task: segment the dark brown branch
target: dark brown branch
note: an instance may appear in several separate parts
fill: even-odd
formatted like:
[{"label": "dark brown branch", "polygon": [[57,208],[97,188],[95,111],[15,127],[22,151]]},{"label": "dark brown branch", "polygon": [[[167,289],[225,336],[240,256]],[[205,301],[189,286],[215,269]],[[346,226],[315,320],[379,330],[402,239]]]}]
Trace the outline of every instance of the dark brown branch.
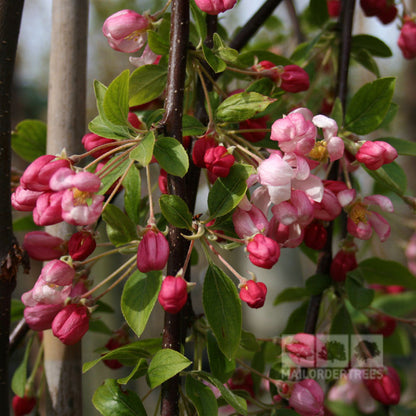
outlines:
[{"label": "dark brown branch", "polygon": [[[342,3],[342,9],[339,23],[341,26],[341,37],[339,57],[339,62],[337,78],[337,96],[340,98],[344,111],[346,102],[348,79],[349,64],[351,48],[352,24],[355,4],[354,0],[344,0]],[[317,273],[322,274],[329,274],[332,258],[332,246],[333,228],[331,223],[327,229],[328,239],[318,261],[317,269]],[[315,333],[322,295],[311,296],[308,308],[305,325],[305,333]],[[337,160],[332,167],[328,179],[333,180],[339,179],[339,164]]]},{"label": "dark brown branch", "polygon": [[249,20],[236,35],[232,40],[229,45],[232,49],[240,50],[244,47],[257,31],[265,22],[282,0],[267,0],[253,16]]},{"label": "dark brown branch", "polygon": [[11,355],[17,347],[24,338],[28,332],[29,331],[29,327],[26,322],[24,318],[22,318],[15,327],[10,335],[9,340],[9,350]]},{"label": "dark brown branch", "polygon": [[18,265],[21,259],[21,253],[13,234],[12,225],[12,217],[10,200],[11,140],[11,101],[14,67],[24,1],[20,0],[11,1],[1,0],[0,5],[0,129],[0,187],[1,191],[0,206],[1,217],[0,222],[0,335],[0,403],[2,403],[2,410],[4,414],[9,414],[9,398],[8,375],[9,347],[10,317],[11,294],[16,284],[16,276]]}]

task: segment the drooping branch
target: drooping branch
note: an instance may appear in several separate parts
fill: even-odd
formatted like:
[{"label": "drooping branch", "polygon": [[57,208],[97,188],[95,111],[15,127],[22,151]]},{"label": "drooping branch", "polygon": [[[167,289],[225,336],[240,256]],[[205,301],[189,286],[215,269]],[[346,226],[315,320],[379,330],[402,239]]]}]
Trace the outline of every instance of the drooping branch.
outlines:
[{"label": "drooping branch", "polygon": [[232,40],[229,45],[230,47],[239,51],[244,47],[257,31],[265,22],[270,16],[278,5],[283,1],[281,0],[267,0],[242,28],[236,35]]},{"label": "drooping branch", "polygon": [[15,287],[17,268],[20,261],[20,252],[12,228],[12,219],[10,199],[11,139],[11,101],[14,67],[24,1],[20,0],[11,1],[1,0],[0,5],[0,128],[0,187],[1,191],[0,206],[1,217],[0,222],[0,321],[0,401],[4,414],[9,414],[9,405],[8,368],[11,294]]},{"label": "drooping branch", "polygon": [[[355,0],[346,0],[342,2],[342,9],[339,21],[341,33],[340,34],[340,47],[338,64],[337,85],[336,90],[337,96],[341,101],[344,111],[345,107],[347,92],[349,63],[351,48],[351,41]],[[317,273],[322,274],[329,274],[332,258],[333,227],[331,222],[327,229],[327,241],[325,246],[319,257],[317,268]],[[305,325],[305,333],[315,333],[322,296],[323,295],[316,295],[311,297],[308,307]],[[333,180],[339,179],[339,164],[337,160],[333,165],[329,174],[328,179]]]}]

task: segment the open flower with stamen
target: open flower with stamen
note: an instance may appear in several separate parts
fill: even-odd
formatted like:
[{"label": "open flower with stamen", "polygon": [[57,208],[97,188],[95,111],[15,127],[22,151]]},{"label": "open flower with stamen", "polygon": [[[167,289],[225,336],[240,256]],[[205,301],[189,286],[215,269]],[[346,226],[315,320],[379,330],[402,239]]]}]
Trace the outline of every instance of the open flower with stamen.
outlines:
[{"label": "open flower with stamen", "polygon": [[339,192],[337,196],[340,203],[348,214],[347,229],[350,234],[360,239],[365,240],[370,238],[374,230],[383,243],[389,237],[391,229],[389,223],[379,214],[371,209],[377,206],[386,212],[393,212],[394,209],[391,201],[388,197],[381,195],[374,195],[361,198],[356,196],[356,191],[352,189]]}]

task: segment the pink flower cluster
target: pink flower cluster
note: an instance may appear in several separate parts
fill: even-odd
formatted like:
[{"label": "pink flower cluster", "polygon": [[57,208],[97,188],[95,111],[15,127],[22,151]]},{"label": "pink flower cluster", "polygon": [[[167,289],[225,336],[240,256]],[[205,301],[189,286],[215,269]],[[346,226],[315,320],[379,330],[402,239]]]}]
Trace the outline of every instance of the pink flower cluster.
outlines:
[{"label": "pink flower cluster", "polygon": [[63,221],[75,225],[89,225],[95,222],[100,216],[104,197],[97,194],[101,184],[100,179],[96,175],[86,171],[75,172],[69,159],[57,157],[50,155],[44,155],[32,162],[25,171],[20,180],[20,184],[12,195],[11,199],[13,208],[20,211],[33,211],[33,221],[40,226],[52,225]]}]

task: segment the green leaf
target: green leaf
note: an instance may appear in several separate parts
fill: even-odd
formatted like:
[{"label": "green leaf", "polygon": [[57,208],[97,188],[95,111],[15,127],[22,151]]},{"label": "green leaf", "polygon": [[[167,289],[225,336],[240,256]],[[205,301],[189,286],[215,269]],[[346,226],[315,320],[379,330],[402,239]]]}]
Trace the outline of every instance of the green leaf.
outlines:
[{"label": "green leaf", "polygon": [[98,319],[90,319],[89,324],[89,331],[99,333],[111,335],[113,332],[102,320]]},{"label": "green leaf", "polygon": [[240,122],[254,117],[257,113],[265,110],[270,104],[276,100],[266,96],[264,96],[255,92],[242,92],[233,95],[225,99],[219,106],[216,113],[216,118],[221,121],[228,122]]},{"label": "green leaf", "polygon": [[140,216],[141,190],[141,177],[139,171],[134,165],[128,172],[123,180],[124,194],[124,206],[127,214],[134,224],[138,225],[140,220]]},{"label": "green leaf", "polygon": [[203,53],[206,60],[206,61],[216,74],[224,71],[227,67],[227,64],[220,58],[208,47],[204,44],[202,44]]},{"label": "green leaf", "polygon": [[412,141],[402,139],[393,137],[388,137],[384,138],[377,139],[377,140],[386,142],[388,143],[396,149],[399,155],[414,156],[416,156],[416,143]]},{"label": "green leaf", "polygon": [[144,274],[137,270],[129,278],[124,286],[121,301],[121,310],[126,321],[139,338],[140,337],[145,328],[158,296],[162,282],[162,275],[160,271]]},{"label": "green leaf", "polygon": [[[114,168],[113,165],[113,161],[109,160],[104,167],[100,169],[101,173],[105,173],[105,176],[101,179],[102,183],[100,189],[98,193],[100,195],[104,195],[113,185],[126,171],[131,162],[128,158]],[[107,171],[107,167],[109,167],[108,169]]]},{"label": "green leaf", "polygon": [[416,309],[416,292],[410,291],[400,293],[377,296],[373,302],[372,305],[375,309],[380,310],[390,315],[400,317],[408,315]]},{"label": "green leaf", "polygon": [[393,94],[395,85],[395,78],[391,77],[389,78],[381,78],[366,84],[353,96],[348,106],[345,118],[345,128],[357,134],[367,134],[375,130],[381,124],[389,109]]},{"label": "green leaf", "polygon": [[385,285],[398,285],[403,286],[409,289],[416,290],[416,280],[415,278],[406,267],[399,263],[394,261],[380,259],[373,257],[365,260],[359,263],[358,268],[348,273],[348,276],[364,279],[367,283],[371,284],[375,283]]},{"label": "green leaf", "polygon": [[134,70],[130,77],[129,100],[129,106],[137,106],[151,101],[161,95],[166,85],[167,79],[167,70],[165,67],[158,65],[145,65]]},{"label": "green leaf", "polygon": [[376,62],[372,56],[367,50],[363,49],[359,49],[351,53],[351,56],[359,63],[365,68],[374,74],[378,77],[380,76],[380,72],[378,66]]},{"label": "green leaf", "polygon": [[137,146],[129,153],[129,158],[136,161],[140,163],[143,167],[148,165],[152,159],[154,146],[155,142],[155,135],[153,131],[149,131],[141,140]]},{"label": "green leaf", "polygon": [[199,416],[213,416],[218,414],[218,408],[217,401],[214,394],[210,388],[206,385],[197,380],[191,376],[187,374],[185,385],[186,392],[187,396],[191,401],[195,407]]},{"label": "green leaf", "polygon": [[345,284],[345,288],[350,302],[356,309],[363,309],[369,306],[372,302],[374,298],[374,290],[363,287],[361,283],[355,279],[351,277],[347,277]]},{"label": "green leaf", "polygon": [[402,167],[395,162],[393,162],[383,166],[376,170],[370,170],[363,166],[364,170],[380,184],[384,186],[394,192],[400,196],[404,195],[407,189],[407,180],[406,175]]},{"label": "green leaf", "polygon": [[331,286],[332,282],[332,280],[329,275],[323,274],[315,274],[306,280],[305,284],[307,292],[310,295],[319,295],[326,289]]},{"label": "green leaf", "polygon": [[384,337],[383,342],[383,354],[387,354],[395,356],[399,356],[410,357],[412,353],[412,345],[409,338],[409,333],[402,327],[398,326],[393,333],[388,337]]},{"label": "green leaf", "polygon": [[20,300],[16,299],[11,299],[11,309],[10,316],[11,322],[12,322],[18,321],[24,317],[23,312],[25,308],[25,306]]},{"label": "green leaf", "polygon": [[224,383],[230,378],[235,369],[235,360],[229,360],[222,352],[219,347],[216,339],[210,330],[207,333],[207,350],[208,358],[210,366],[210,370],[215,377]]},{"label": "green leaf", "polygon": [[127,120],[129,109],[128,95],[129,89],[129,70],[125,70],[110,83],[105,94],[103,102],[103,109],[106,119],[115,125],[128,126],[128,120]]},{"label": "green leaf", "polygon": [[203,303],[206,316],[208,321],[217,340],[219,348],[230,359],[234,356],[238,349],[240,342],[242,326],[242,320],[241,303],[235,285],[225,273],[215,265],[210,265],[207,271],[203,287]]},{"label": "green leaf", "polygon": [[330,332],[331,335],[349,335],[354,333],[354,330],[350,314],[344,304],[342,304],[332,321]]},{"label": "green leaf", "polygon": [[198,120],[196,118],[186,114],[183,117],[182,122],[183,136],[199,136],[204,134],[206,129],[206,127]]},{"label": "green leaf", "polygon": [[34,337],[31,337],[28,342],[26,346],[24,356],[22,361],[18,367],[15,371],[12,378],[11,384],[11,388],[14,393],[20,397],[24,397],[27,378],[27,367],[29,356],[33,341]]},{"label": "green leaf", "polygon": [[128,127],[123,127],[114,125],[110,123],[104,118],[102,116],[98,115],[89,123],[88,127],[91,132],[103,137],[111,139],[119,140],[123,140],[127,138],[132,138]]},{"label": "green leaf", "polygon": [[116,206],[112,204],[108,204],[102,214],[102,217],[106,224],[107,235],[110,240],[115,246],[119,246],[130,242],[133,240],[137,240],[138,238],[136,231],[136,227],[127,215],[126,215]]},{"label": "green leaf", "polygon": [[165,217],[169,224],[171,224],[178,228],[183,228],[187,229],[192,230],[192,215],[188,207],[183,199],[178,196],[174,195],[169,195],[165,194],[160,197],[159,202],[160,207],[163,215]]},{"label": "green leaf", "polygon": [[228,176],[224,178],[218,178],[212,187],[208,195],[208,205],[211,218],[216,218],[224,215],[233,210],[239,203],[246,193],[247,188],[246,181],[250,175],[252,169],[248,165],[238,164],[234,164],[231,168]]},{"label": "green leaf", "polygon": [[352,42],[351,47],[353,51],[360,49],[364,49],[374,56],[387,58],[392,56],[392,53],[389,47],[380,39],[376,37],[369,35],[363,34],[359,34],[361,35],[356,35],[352,37]]},{"label": "green leaf", "polygon": [[245,400],[232,392],[230,389],[219,380],[207,373],[203,371],[194,372],[190,373],[191,376],[199,377],[210,383],[216,387],[220,392],[223,399],[229,404],[240,414],[246,416],[247,414],[247,404]]},{"label": "green leaf", "polygon": [[85,373],[88,371],[98,363],[103,360],[110,359],[117,359],[125,365],[128,366],[136,366],[138,360],[142,358],[149,358],[159,350],[161,349],[161,338],[151,338],[153,339],[148,339],[131,343],[110,351],[102,355],[98,358],[92,361],[87,362],[83,364],[82,372]]},{"label": "green leaf", "polygon": [[290,287],[285,289],[277,295],[274,301],[275,306],[281,303],[287,302],[300,301],[305,299],[309,295],[306,289],[307,288],[299,287]]},{"label": "green leaf", "polygon": [[107,379],[95,392],[93,396],[92,401],[96,409],[104,416],[146,416],[146,412],[138,395],[134,392],[130,390],[125,390],[120,387],[114,379]]},{"label": "green leaf", "polygon": [[227,46],[221,38],[219,34],[218,33],[214,33],[213,37],[214,45],[214,49],[217,53],[220,58],[230,62],[235,62],[239,56],[239,52],[236,50]]},{"label": "green leaf", "polygon": [[151,30],[147,30],[147,36],[148,44],[150,48],[155,54],[160,55],[167,55],[169,52],[169,43],[166,43],[165,39],[156,32]]},{"label": "green leaf", "polygon": [[308,301],[305,301],[297,308],[293,311],[289,317],[285,329],[281,333],[292,334],[304,331],[305,322],[308,306]]},{"label": "green leaf", "polygon": [[336,121],[338,126],[342,126],[343,124],[343,117],[344,119],[343,113],[343,109],[341,101],[338,96],[334,102],[334,104],[331,112],[330,117]]},{"label": "green leaf", "polygon": [[148,367],[146,359],[143,358],[138,360],[136,365],[127,376],[117,379],[118,384],[127,384],[131,379],[135,379],[143,376],[146,375]]},{"label": "green leaf", "polygon": [[207,27],[205,18],[206,14],[202,12],[200,8],[192,1],[190,3],[190,7],[192,15],[195,21],[196,27],[200,40],[201,43],[204,42],[207,36]]},{"label": "green leaf", "polygon": [[42,230],[42,228],[34,223],[32,215],[28,215],[17,219],[13,221],[13,229],[15,232],[22,231],[26,232],[31,231],[38,230]]},{"label": "green leaf", "polygon": [[248,88],[247,87],[246,92],[255,92],[261,94],[265,96],[270,96],[272,92],[272,91],[275,87],[275,83],[269,78],[262,78],[257,80],[250,84]]},{"label": "green leaf", "polygon": [[176,176],[183,177],[189,169],[189,159],[185,149],[180,142],[175,139],[170,137],[159,137],[156,142],[154,148],[154,155],[161,167],[169,174]]},{"label": "green leaf", "polygon": [[191,364],[191,361],[178,352],[171,349],[162,349],[157,352],[151,362],[150,362],[147,374],[150,388],[154,388],[171,378],[186,368]]},{"label": "green leaf", "polygon": [[328,9],[326,0],[310,0],[308,12],[309,20],[316,26],[323,26],[329,18]]},{"label": "green leaf", "polygon": [[38,120],[27,119],[20,122],[12,132],[11,137],[11,145],[14,152],[27,162],[31,162],[42,155],[46,154],[46,142],[47,128],[45,123]]},{"label": "green leaf", "polygon": [[242,329],[242,334],[240,344],[241,347],[249,351],[251,351],[256,352],[260,350],[260,348],[259,344],[256,339],[255,335],[247,331],[243,330]]}]

